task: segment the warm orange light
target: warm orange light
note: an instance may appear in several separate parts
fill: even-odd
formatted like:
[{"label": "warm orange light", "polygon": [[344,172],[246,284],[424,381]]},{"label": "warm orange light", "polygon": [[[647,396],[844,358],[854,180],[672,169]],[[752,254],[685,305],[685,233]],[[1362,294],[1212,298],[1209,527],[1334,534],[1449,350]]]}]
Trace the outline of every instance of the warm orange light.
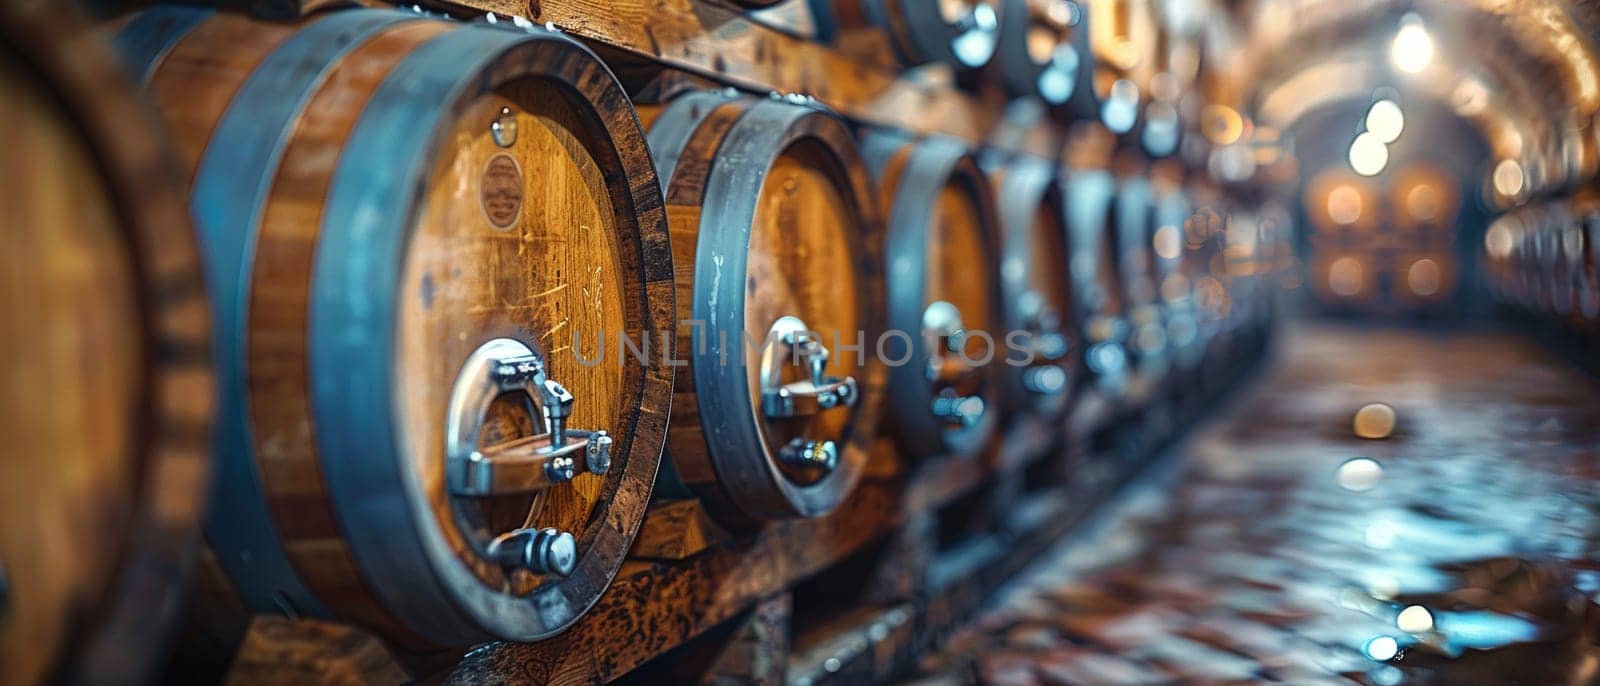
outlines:
[{"label": "warm orange light", "polygon": [[1328,286],[1330,291],[1336,295],[1343,297],[1354,297],[1361,294],[1364,287],[1365,275],[1365,269],[1361,261],[1354,257],[1346,256],[1335,260],[1330,264],[1328,276]]},{"label": "warm orange light", "polygon": [[1346,226],[1354,224],[1360,220],[1364,210],[1364,203],[1360,191],[1350,185],[1342,184],[1330,189],[1327,198],[1327,211],[1329,216],[1335,223]]},{"label": "warm orange light", "polygon": [[1244,132],[1244,121],[1238,112],[1229,107],[1222,105],[1213,104],[1205,107],[1202,111],[1202,119],[1206,137],[1214,144],[1218,146],[1229,146],[1239,141]]},{"label": "warm orange light", "polygon": [[1406,197],[1406,210],[1416,222],[1429,222],[1438,218],[1441,210],[1441,199],[1437,190],[1430,184],[1422,183],[1411,188]]},{"label": "warm orange light", "polygon": [[1412,263],[1408,270],[1406,279],[1408,287],[1414,294],[1426,297],[1437,295],[1442,288],[1443,272],[1438,262],[1430,258],[1423,258]]},{"label": "warm orange light", "polygon": [[1161,227],[1156,231],[1153,240],[1153,248],[1157,255],[1163,259],[1171,260],[1179,258],[1182,253],[1183,244],[1182,235],[1178,227],[1169,224]]}]

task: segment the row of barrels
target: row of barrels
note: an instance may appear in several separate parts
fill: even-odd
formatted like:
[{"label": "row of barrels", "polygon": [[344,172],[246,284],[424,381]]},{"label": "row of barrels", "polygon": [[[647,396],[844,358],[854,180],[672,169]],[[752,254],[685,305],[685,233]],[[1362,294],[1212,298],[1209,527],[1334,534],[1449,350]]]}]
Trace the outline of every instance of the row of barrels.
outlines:
[{"label": "row of barrels", "polygon": [[1039,97],[1051,106],[1070,106],[1083,115],[1096,114],[1089,109],[1095,96],[1086,7],[1070,0],[966,0],[935,2],[896,0],[811,0],[810,7],[821,41],[837,44],[853,31],[876,31],[885,36],[897,60],[907,68],[936,62],[962,73],[990,69],[1010,95]]},{"label": "row of barrels", "polygon": [[[193,7],[154,7],[93,31],[74,31],[53,2],[0,2],[0,79],[12,114],[0,155],[11,182],[3,187],[7,396],[0,419],[14,447],[0,466],[0,505],[13,523],[0,530],[0,666],[18,680],[124,681],[148,671],[183,596],[195,524],[203,519],[208,575],[248,611],[335,618],[371,629],[404,651],[545,638],[569,626],[596,601],[620,567],[652,497],[697,497],[730,528],[829,513],[858,483],[881,435],[903,456],[969,458],[996,443],[1002,423],[1026,416],[1054,425],[1090,399],[1125,410],[1187,387],[1266,319],[1257,272],[1231,264],[1259,242],[1214,187],[1187,183],[1176,166],[1065,170],[1056,162],[852,126],[804,98],[755,98],[732,92],[689,93],[664,105],[635,108],[605,65],[583,45],[547,29],[453,22],[410,12],[352,8],[279,25]],[[165,125],[143,125],[151,105]]]},{"label": "row of barrels", "polygon": [[1600,200],[1589,194],[1574,198],[1523,207],[1497,218],[1485,231],[1483,248],[1485,285],[1491,298],[1499,304],[1552,323],[1557,331],[1594,340],[1600,330]]},{"label": "row of barrels", "polygon": [[[807,8],[816,28],[815,38],[848,53],[863,35],[886,41],[899,65],[907,68],[936,63],[954,71],[960,84],[995,83],[1011,97],[1035,99],[1067,118],[1100,120],[1119,134],[1136,132],[1153,155],[1162,156],[1175,152],[1184,97],[1195,91],[1204,58],[1201,33],[1179,8],[1166,7],[1152,0],[810,0]],[[768,0],[742,3],[763,6],[779,4]]]}]

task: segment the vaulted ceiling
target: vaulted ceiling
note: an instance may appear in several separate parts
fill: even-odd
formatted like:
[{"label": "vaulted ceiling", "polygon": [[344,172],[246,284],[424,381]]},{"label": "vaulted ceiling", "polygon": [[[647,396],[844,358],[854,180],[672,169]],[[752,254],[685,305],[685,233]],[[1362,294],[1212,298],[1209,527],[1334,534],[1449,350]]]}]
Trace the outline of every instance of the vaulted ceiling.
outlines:
[{"label": "vaulted ceiling", "polygon": [[[1216,0],[1213,5],[1224,19],[1206,25],[1210,77],[1207,85],[1209,99],[1237,110],[1259,124],[1287,131],[1303,116],[1325,105],[1372,98],[1376,90],[1390,87],[1405,98],[1426,98],[1446,105],[1481,129],[1492,156],[1518,163],[1528,172],[1527,194],[1558,191],[1592,179],[1600,168],[1596,116],[1600,111],[1600,70],[1595,37],[1600,34],[1600,0]],[[1432,63],[1419,73],[1406,73],[1390,64],[1391,44],[1404,21],[1420,20],[1434,46]],[[1168,0],[1168,6],[1193,5],[1198,0]]]}]

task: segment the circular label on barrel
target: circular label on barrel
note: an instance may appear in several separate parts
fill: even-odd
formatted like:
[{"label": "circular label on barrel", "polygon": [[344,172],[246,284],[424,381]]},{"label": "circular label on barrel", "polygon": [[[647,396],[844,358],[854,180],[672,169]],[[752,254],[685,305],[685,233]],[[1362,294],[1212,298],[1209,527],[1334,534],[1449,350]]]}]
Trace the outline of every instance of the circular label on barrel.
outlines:
[{"label": "circular label on barrel", "polygon": [[491,157],[485,167],[480,184],[482,209],[490,222],[497,229],[509,229],[517,222],[521,211],[524,191],[522,173],[515,159],[507,154],[501,153]]}]

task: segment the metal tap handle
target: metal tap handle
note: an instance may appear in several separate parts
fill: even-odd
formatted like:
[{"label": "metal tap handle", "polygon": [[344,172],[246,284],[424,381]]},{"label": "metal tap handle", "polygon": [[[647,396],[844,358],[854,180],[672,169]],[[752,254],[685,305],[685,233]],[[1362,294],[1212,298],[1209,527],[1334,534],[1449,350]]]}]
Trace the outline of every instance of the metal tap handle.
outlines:
[{"label": "metal tap handle", "polygon": [[[798,317],[785,316],[775,322],[769,332],[769,340],[783,345],[768,345],[763,351],[760,370],[763,414],[770,422],[806,417],[837,408],[855,406],[860,394],[857,381],[851,376],[835,377],[825,374],[831,354]],[[775,457],[780,462],[793,468],[830,473],[838,466],[840,450],[832,439],[795,437],[778,451]],[[782,381],[785,363],[803,364],[808,378],[787,384]]]},{"label": "metal tap handle", "polygon": [[[857,382],[852,376],[831,377],[826,374],[826,366],[831,354],[806,328],[806,324],[797,317],[787,316],[776,321],[769,333],[769,339],[784,344],[787,350],[778,350],[778,346],[770,345],[762,352],[761,379],[763,414],[770,420],[780,420],[808,416],[837,407],[849,407],[855,404],[859,395]],[[805,365],[807,380],[784,384],[782,378],[783,358]]]},{"label": "metal tap handle", "polygon": [[[503,338],[488,341],[471,354],[459,373],[451,394],[446,422],[446,457],[447,485],[452,495],[474,497],[537,492],[570,481],[583,472],[602,474],[609,470],[613,439],[604,432],[573,429],[567,425],[577,399],[557,381],[549,378],[545,362],[527,345],[515,340]],[[481,451],[476,447],[487,415],[495,399],[505,393],[522,393],[539,407],[536,416],[544,432]]]}]

